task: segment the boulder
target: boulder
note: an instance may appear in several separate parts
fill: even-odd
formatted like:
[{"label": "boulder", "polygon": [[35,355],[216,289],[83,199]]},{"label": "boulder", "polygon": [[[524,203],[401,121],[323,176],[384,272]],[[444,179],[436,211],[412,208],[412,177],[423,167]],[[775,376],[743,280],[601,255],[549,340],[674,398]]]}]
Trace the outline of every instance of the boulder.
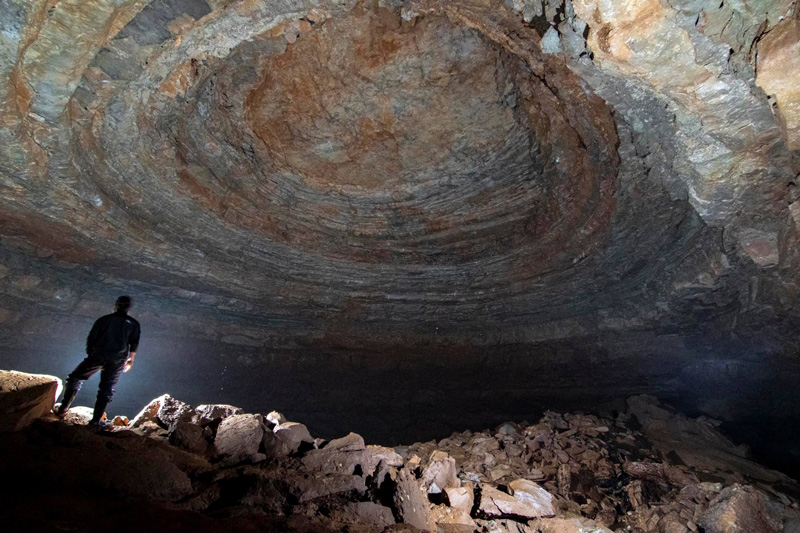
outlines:
[{"label": "boulder", "polygon": [[445,452],[437,450],[432,452],[427,463],[424,468],[421,479],[424,487],[430,493],[441,493],[443,488],[460,487],[460,481],[457,477],[457,471],[455,459],[451,457]]},{"label": "boulder", "polygon": [[332,440],[326,444],[323,448],[326,452],[335,451],[343,452],[364,450],[366,447],[364,439],[360,435],[351,432],[347,436]]},{"label": "boulder", "polygon": [[174,445],[193,453],[202,455],[206,453],[208,449],[208,442],[203,428],[195,424],[181,420],[177,422],[169,433],[169,442]]},{"label": "boulder", "polygon": [[753,532],[766,533],[783,531],[781,506],[771,503],[764,494],[753,487],[749,486],[733,485],[722,490],[717,498],[712,501],[707,512],[700,517],[698,523],[706,533],[738,533]]},{"label": "boulder", "polygon": [[223,420],[218,428],[214,442],[215,451],[226,464],[236,464],[249,459],[260,451],[264,435],[266,429],[260,414],[242,414],[228,417]]},{"label": "boulder", "polygon": [[54,406],[56,397],[61,387],[61,381],[57,378],[52,376],[31,374],[13,371],[0,371],[0,432],[18,431],[28,426],[36,419],[51,412]]},{"label": "boulder", "polygon": [[407,465],[398,472],[394,497],[394,505],[400,521],[423,531],[436,531],[435,523],[431,514],[431,506],[428,500],[427,491],[413,473],[413,469]]},{"label": "boulder", "polygon": [[[480,492],[480,497],[478,507],[478,513],[481,517],[488,518],[496,518],[513,517],[527,519],[543,517],[542,510],[535,507],[495,488],[489,485],[479,484]],[[552,511],[551,507],[548,511]]]},{"label": "boulder", "polygon": [[280,413],[276,411],[272,411],[265,417],[267,421],[271,423],[275,426],[278,426],[282,424],[287,422],[287,419]]},{"label": "boulder", "polygon": [[277,439],[276,448],[276,455],[282,456],[289,455],[296,453],[300,450],[302,444],[306,443],[311,447],[314,441],[305,425],[294,422],[285,422],[278,425],[274,428],[273,432]]},{"label": "boulder", "polygon": [[243,414],[243,409],[233,406],[222,404],[204,404],[195,408],[192,419],[192,422],[202,427],[209,426],[213,426],[219,423],[226,418],[234,415]]},{"label": "boulder", "polygon": [[474,503],[474,493],[472,487],[455,487],[451,488],[445,488],[444,493],[445,503],[450,507],[454,509],[470,513]]},{"label": "boulder", "polygon": [[539,517],[550,517],[556,514],[554,506],[554,496],[537,484],[531,481],[523,479],[518,479],[509,483],[508,487],[513,497],[523,503],[528,505],[537,511]]},{"label": "boulder", "polygon": [[336,439],[320,450],[310,450],[302,459],[303,466],[309,470],[331,473],[342,473],[369,476],[373,475],[377,467],[381,462],[388,467],[398,467],[403,465],[403,459],[392,449],[379,446],[361,446],[363,439],[355,434],[350,434],[355,437],[348,436],[341,439]]},{"label": "boulder", "polygon": [[194,411],[191,406],[174,398],[169,395],[163,395],[161,399],[160,405],[156,415],[157,422],[163,427],[167,428],[171,431],[179,421],[190,421],[194,413]]},{"label": "boulder", "polygon": [[150,401],[133,419],[130,424],[132,428],[137,428],[147,422],[157,423],[157,414],[161,406],[162,401],[169,395],[165,394]]}]

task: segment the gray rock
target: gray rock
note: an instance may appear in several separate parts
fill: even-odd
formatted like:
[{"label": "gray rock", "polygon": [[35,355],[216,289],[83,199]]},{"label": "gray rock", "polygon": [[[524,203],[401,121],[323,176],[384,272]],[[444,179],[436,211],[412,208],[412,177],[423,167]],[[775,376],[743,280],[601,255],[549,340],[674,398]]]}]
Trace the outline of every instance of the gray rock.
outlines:
[{"label": "gray rock", "polygon": [[538,517],[550,517],[556,514],[553,495],[537,484],[531,481],[523,479],[518,479],[508,484],[510,491],[514,498],[536,510]]},{"label": "gray rock", "polygon": [[220,456],[225,464],[235,464],[247,460],[260,451],[266,429],[260,414],[242,414],[228,417],[223,420],[218,428],[214,442],[215,453]]},{"label": "gray rock", "polygon": [[707,512],[699,518],[698,523],[706,533],[769,533],[783,530],[781,507],[771,503],[765,494],[750,486],[733,485],[724,489],[711,503]]},{"label": "gray rock", "polygon": [[478,506],[478,514],[486,518],[492,518],[515,517],[527,519],[539,518],[543,516],[542,511],[529,504],[500,491],[490,485],[482,484],[479,485],[480,493],[480,498]]},{"label": "gray rock", "polygon": [[394,497],[394,504],[400,521],[423,531],[436,531],[431,514],[431,506],[428,500],[427,491],[421,484],[409,467],[405,467],[397,473],[397,485]]},{"label": "gray rock", "polygon": [[195,408],[192,422],[203,427],[216,424],[220,422],[225,418],[243,413],[242,409],[237,407],[221,404],[212,404],[208,405],[204,404]]},{"label": "gray rock", "polygon": [[287,422],[286,418],[280,413],[276,411],[273,411],[266,415],[266,420],[270,422],[274,425],[277,426]]},{"label": "gray rock", "polygon": [[273,432],[277,439],[276,452],[277,455],[289,455],[297,453],[303,443],[307,443],[312,446],[314,441],[305,425],[294,422],[285,422],[278,425],[274,428]]},{"label": "gray rock", "polygon": [[461,486],[457,475],[456,461],[445,452],[437,450],[432,452],[427,463],[423,469],[421,480],[424,488],[429,492],[440,493],[442,489]]},{"label": "gray rock", "polygon": [[194,413],[194,411],[191,406],[174,398],[167,394],[160,397],[159,407],[156,415],[156,419],[159,424],[171,431],[179,421],[190,421]]}]

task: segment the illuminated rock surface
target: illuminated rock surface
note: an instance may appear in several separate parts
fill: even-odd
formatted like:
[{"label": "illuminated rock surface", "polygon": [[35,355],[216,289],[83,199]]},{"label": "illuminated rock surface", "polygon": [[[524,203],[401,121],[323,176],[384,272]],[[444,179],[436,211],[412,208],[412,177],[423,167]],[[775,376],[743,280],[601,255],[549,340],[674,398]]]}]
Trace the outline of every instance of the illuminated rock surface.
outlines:
[{"label": "illuminated rock surface", "polygon": [[[88,327],[121,294],[131,294],[144,336],[134,370],[123,376],[109,414],[132,413],[165,389],[192,403],[207,401],[244,406],[245,412],[280,410],[326,438],[356,430],[371,440],[393,445],[526,417],[545,408],[590,409],[642,392],[669,399],[688,411],[724,419],[775,465],[798,465],[800,255],[798,251],[798,9],[790,0],[709,3],[686,0],[590,0],[316,1],[206,0],[2,0],[0,8],[0,361],[3,367],[65,376],[78,361]],[[199,433],[180,437],[191,448]]]},{"label": "illuminated rock surface", "polygon": [[[676,412],[649,397],[631,397],[629,410],[603,416],[548,412],[536,423],[505,423],[493,430],[459,432],[439,441],[422,442],[393,449],[367,444],[355,433],[285,455],[262,439],[261,434],[271,434],[261,414],[232,414],[217,424],[202,426],[200,417],[186,423],[200,432],[205,445],[190,453],[172,437],[186,429],[159,421],[152,429],[117,426],[102,432],[46,416],[24,431],[0,435],[0,476],[15,480],[15,492],[6,495],[0,517],[6,531],[53,531],[67,526],[80,531],[107,531],[112,520],[124,531],[140,527],[144,519],[154,531],[250,531],[361,532],[418,531],[523,533],[686,532],[690,531],[759,533],[793,531],[800,519],[797,502],[800,486],[793,479],[749,460],[703,417],[695,419]],[[681,427],[668,443],[656,440],[659,427]],[[204,412],[204,405],[196,409],[181,402],[189,411]],[[30,512],[37,504],[47,512]]]}]

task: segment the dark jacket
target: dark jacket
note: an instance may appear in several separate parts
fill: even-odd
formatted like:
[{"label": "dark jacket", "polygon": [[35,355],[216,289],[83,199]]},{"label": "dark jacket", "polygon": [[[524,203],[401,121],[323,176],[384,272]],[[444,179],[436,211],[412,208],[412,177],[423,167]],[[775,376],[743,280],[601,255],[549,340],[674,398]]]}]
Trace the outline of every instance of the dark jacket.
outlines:
[{"label": "dark jacket", "polygon": [[140,337],[140,326],[138,322],[122,311],[100,317],[94,324],[87,338],[86,351],[88,355],[106,356],[111,355],[126,355],[128,351],[135,352],[138,346]]}]

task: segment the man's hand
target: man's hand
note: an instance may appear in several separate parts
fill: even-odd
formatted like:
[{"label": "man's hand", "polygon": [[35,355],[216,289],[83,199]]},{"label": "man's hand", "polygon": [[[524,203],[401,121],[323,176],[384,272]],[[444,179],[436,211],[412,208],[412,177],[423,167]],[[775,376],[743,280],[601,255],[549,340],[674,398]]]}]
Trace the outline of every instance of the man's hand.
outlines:
[{"label": "man's hand", "polygon": [[135,357],[136,353],[135,352],[131,352],[123,367],[123,373],[127,373],[132,367]]}]

